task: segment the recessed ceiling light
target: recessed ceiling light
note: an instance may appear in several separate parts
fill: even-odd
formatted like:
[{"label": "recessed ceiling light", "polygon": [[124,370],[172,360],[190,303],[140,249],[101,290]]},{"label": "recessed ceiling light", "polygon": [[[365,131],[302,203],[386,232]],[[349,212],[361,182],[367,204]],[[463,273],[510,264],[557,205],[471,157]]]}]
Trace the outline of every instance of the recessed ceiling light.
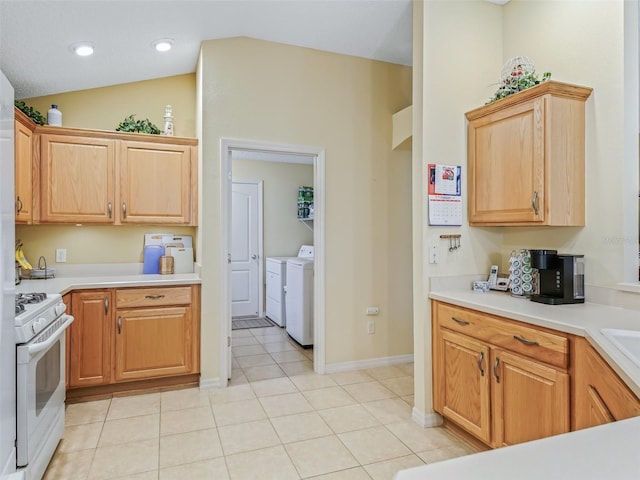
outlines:
[{"label": "recessed ceiling light", "polygon": [[172,47],[173,43],[173,39],[164,38],[162,39],[156,40],[153,44],[154,48],[158,51],[160,52],[164,52],[169,51]]},{"label": "recessed ceiling light", "polygon": [[92,44],[88,42],[78,42],[70,46],[71,51],[72,51],[77,55],[82,57],[91,56],[94,52],[94,48]]}]

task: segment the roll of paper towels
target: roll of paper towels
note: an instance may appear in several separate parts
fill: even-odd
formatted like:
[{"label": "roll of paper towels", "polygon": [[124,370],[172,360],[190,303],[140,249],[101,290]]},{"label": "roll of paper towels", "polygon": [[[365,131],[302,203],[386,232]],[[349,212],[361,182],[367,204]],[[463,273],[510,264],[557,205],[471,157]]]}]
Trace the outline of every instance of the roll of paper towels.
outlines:
[{"label": "roll of paper towels", "polygon": [[165,248],[161,245],[144,245],[143,266],[143,274],[160,274],[160,257],[165,254]]}]

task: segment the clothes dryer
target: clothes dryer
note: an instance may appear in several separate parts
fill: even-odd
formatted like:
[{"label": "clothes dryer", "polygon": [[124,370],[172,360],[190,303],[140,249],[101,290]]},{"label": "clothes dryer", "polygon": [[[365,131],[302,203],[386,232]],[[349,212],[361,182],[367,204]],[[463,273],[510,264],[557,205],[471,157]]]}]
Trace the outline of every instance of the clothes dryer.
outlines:
[{"label": "clothes dryer", "polygon": [[287,261],[296,259],[300,257],[305,258],[313,258],[314,246],[302,245],[299,250],[297,256],[279,257],[267,257],[265,262],[266,272],[265,316],[283,328],[286,324],[285,288],[287,283],[286,268]]}]

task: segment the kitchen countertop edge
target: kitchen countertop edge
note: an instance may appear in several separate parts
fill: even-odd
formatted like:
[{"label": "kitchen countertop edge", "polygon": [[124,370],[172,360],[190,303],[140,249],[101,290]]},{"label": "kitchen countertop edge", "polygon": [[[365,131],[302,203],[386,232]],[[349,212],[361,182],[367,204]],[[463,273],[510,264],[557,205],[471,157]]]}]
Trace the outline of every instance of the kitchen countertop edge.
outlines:
[{"label": "kitchen countertop edge", "polygon": [[173,274],[169,275],[151,274],[127,275],[84,276],[72,277],[56,277],[49,279],[24,280],[16,286],[16,293],[39,292],[65,294],[75,290],[115,288],[140,287],[171,286],[189,285],[202,283],[200,276],[194,272],[186,274]]},{"label": "kitchen countertop edge", "polygon": [[503,292],[493,292],[485,293],[453,289],[451,290],[433,291],[429,292],[429,298],[436,300],[498,316],[583,337],[592,345],[632,391],[640,398],[640,368],[600,332],[604,328],[613,328],[640,331],[640,312],[607,305],[590,303],[550,306],[515,297]]}]

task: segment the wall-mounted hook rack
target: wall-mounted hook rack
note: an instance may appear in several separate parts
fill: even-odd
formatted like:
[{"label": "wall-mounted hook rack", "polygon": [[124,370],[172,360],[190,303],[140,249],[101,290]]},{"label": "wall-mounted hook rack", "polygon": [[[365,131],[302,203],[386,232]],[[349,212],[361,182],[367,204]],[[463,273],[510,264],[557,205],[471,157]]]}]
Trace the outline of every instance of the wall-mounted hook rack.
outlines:
[{"label": "wall-mounted hook rack", "polygon": [[461,234],[444,234],[440,235],[441,240],[442,239],[448,239],[449,241],[449,252],[452,252],[457,250],[462,247],[461,246],[460,237],[461,239]]}]

